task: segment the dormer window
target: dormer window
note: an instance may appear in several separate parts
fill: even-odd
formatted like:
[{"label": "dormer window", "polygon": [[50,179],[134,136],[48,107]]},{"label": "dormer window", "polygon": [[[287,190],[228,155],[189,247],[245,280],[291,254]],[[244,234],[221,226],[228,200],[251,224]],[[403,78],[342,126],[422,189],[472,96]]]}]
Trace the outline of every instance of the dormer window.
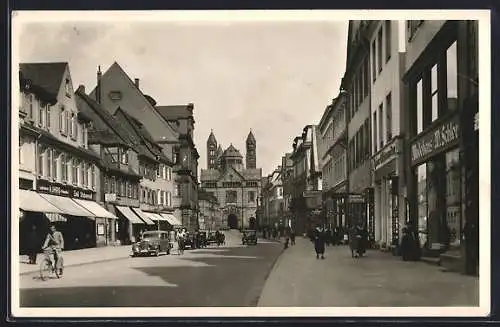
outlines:
[{"label": "dormer window", "polygon": [[108,95],[111,100],[114,101],[120,101],[122,98],[122,93],[119,91],[110,91]]}]

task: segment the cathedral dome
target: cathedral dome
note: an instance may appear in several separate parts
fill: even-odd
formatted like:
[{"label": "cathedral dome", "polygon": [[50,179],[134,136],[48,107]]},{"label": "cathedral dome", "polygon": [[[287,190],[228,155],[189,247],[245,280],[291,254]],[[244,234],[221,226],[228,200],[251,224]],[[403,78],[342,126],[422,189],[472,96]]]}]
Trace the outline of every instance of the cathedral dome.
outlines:
[{"label": "cathedral dome", "polygon": [[243,157],[239,151],[231,144],[228,148],[224,151],[223,156],[227,158],[243,158]]}]

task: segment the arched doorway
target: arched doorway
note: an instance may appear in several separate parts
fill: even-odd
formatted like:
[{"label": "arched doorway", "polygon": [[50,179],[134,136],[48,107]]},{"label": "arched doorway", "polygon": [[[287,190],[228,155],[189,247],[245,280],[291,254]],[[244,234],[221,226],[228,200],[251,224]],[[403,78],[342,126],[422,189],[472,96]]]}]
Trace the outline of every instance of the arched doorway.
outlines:
[{"label": "arched doorway", "polygon": [[236,215],[234,214],[229,214],[228,217],[227,221],[228,223],[228,227],[231,229],[238,229],[238,220]]}]

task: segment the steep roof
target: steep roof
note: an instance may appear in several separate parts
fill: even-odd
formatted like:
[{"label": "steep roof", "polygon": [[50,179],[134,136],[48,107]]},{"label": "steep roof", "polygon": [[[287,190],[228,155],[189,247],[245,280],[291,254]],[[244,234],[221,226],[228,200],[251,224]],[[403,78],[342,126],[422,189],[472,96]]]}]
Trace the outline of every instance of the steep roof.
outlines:
[{"label": "steep roof", "polygon": [[79,110],[81,112],[88,116],[93,122],[93,128],[89,132],[89,141],[94,144],[108,144],[110,145],[117,144],[123,145],[134,148],[134,143],[123,126],[117,121],[115,117],[106,110],[98,103],[87,95],[83,86],[79,86],[75,93],[76,103]]},{"label": "steep roof", "polygon": [[42,89],[46,92],[49,97],[54,99],[57,98],[65,71],[68,64],[67,62],[46,62],[44,63],[23,63],[19,64],[19,68],[21,77],[30,81],[33,85]]},{"label": "steep roof", "polygon": [[255,143],[256,141],[253,133],[251,129],[247,137],[247,143]]},{"label": "steep roof", "polygon": [[155,108],[160,115],[167,121],[180,119],[184,119],[193,118],[193,112],[194,104],[190,103],[186,105],[175,105],[159,106],[155,106]]},{"label": "steep roof", "polygon": [[213,131],[212,129],[208,138],[207,143],[216,144],[217,144],[217,141],[213,132]]}]

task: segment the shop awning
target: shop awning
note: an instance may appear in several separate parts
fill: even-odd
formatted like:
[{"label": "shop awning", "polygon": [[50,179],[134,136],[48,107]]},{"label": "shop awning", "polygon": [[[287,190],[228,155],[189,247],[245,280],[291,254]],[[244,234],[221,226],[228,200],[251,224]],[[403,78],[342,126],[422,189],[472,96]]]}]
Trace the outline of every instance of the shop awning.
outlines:
[{"label": "shop awning", "polygon": [[121,206],[115,206],[116,209],[120,212],[133,224],[144,224],[144,223],[129,207]]},{"label": "shop awning", "polygon": [[171,214],[162,213],[161,215],[168,221],[170,225],[175,226],[182,226],[182,224],[176,217]]},{"label": "shop awning", "polygon": [[63,213],[63,211],[49,202],[38,193],[34,191],[25,190],[19,189],[20,201],[20,209],[27,211],[37,212],[52,213]]},{"label": "shop awning", "polygon": [[156,221],[167,221],[167,219],[166,219],[159,214],[150,212],[143,212],[148,215],[151,220]]},{"label": "shop awning", "polygon": [[74,199],[74,201],[91,212],[97,217],[104,218],[117,219],[117,217],[116,216],[105,209],[97,203],[89,200]]},{"label": "shop awning", "polygon": [[85,209],[70,198],[58,196],[47,194],[40,193],[40,195],[52,204],[61,210],[63,214],[75,216],[87,217],[92,218],[96,216],[89,211]]},{"label": "shop awning", "polygon": [[132,209],[146,224],[151,225],[155,225],[155,223],[150,219],[148,215],[143,212],[140,208],[133,208],[132,206]]}]

